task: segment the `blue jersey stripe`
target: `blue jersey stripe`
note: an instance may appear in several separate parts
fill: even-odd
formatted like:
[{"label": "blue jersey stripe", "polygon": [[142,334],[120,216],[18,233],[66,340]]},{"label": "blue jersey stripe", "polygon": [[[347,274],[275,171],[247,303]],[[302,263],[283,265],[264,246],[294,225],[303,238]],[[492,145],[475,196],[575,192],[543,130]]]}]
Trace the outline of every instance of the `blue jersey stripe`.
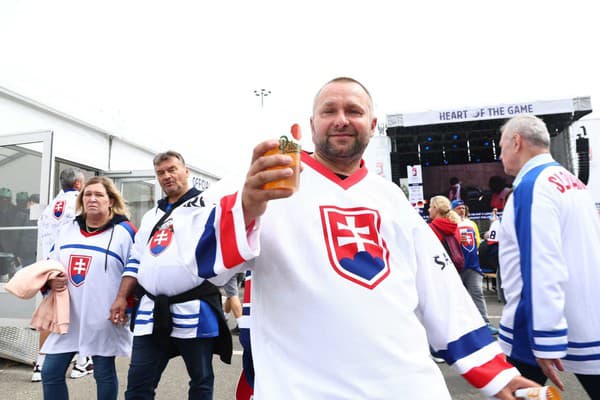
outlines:
[{"label": "blue jersey stripe", "polygon": [[[219,326],[218,317],[216,313],[210,305],[204,301],[200,300],[198,304],[198,312],[190,314],[171,313],[172,320],[177,319],[190,320],[197,319],[196,323],[182,323],[173,321],[173,327],[183,329],[196,329],[196,337],[200,338],[213,337],[218,336],[219,330]],[[153,316],[153,310],[138,310],[136,321],[136,325],[146,325],[154,322],[154,318],[140,319],[139,317],[143,315],[148,316]]]},{"label": "blue jersey stripe", "polygon": [[73,249],[83,249],[96,251],[105,254],[107,254],[115,258],[123,265],[124,265],[123,259],[116,253],[114,252],[98,246],[94,246],[79,244],[68,244],[60,247],[61,251],[63,249],[75,248]]},{"label": "blue jersey stripe", "polygon": [[505,326],[506,325],[499,324],[499,327],[503,330],[507,332],[512,334],[513,333],[513,329],[510,328]]},{"label": "blue jersey stripe", "polygon": [[134,240],[136,232],[135,228],[130,221],[124,221],[118,224],[118,225],[123,227],[129,234],[132,239],[133,240]]},{"label": "blue jersey stripe", "polygon": [[214,266],[216,258],[216,248],[217,246],[214,225],[216,209],[214,207],[205,225],[205,228],[203,233],[197,244],[195,253],[196,257],[198,276],[205,278],[210,278],[215,276]]},{"label": "blue jersey stripe", "polygon": [[533,199],[533,193],[536,181],[541,172],[549,166],[559,165],[555,162],[550,162],[536,167],[526,173],[522,180],[515,189],[513,195],[513,200],[515,216],[515,229],[519,248],[520,262],[520,267],[523,284],[520,300],[515,313],[513,324],[513,336],[511,356],[521,361],[536,365],[536,361],[532,351],[533,321],[531,278],[532,255],[531,224],[531,218]]},{"label": "blue jersey stripe", "polygon": [[552,345],[543,345],[532,343],[532,348],[537,351],[552,352],[559,352],[566,351],[567,349],[567,345],[566,343],[562,344]]},{"label": "blue jersey stripe", "polygon": [[501,331],[498,335],[498,339],[499,339],[511,345],[512,345],[513,342],[512,339],[502,334],[502,332]]},{"label": "blue jersey stripe", "polygon": [[490,334],[487,326],[479,328],[464,335],[455,341],[448,343],[448,349],[438,352],[450,365],[454,364],[456,361],[466,357],[487,345],[495,341],[495,340]]},{"label": "blue jersey stripe", "polygon": [[564,357],[565,360],[576,361],[585,361],[596,360],[600,360],[600,353],[595,353],[597,354],[583,355],[573,355],[571,354]]},{"label": "blue jersey stripe", "polygon": [[198,323],[194,324],[187,324],[173,323],[173,327],[182,328],[196,328],[200,325]]},{"label": "blue jersey stripe", "polygon": [[594,342],[568,342],[568,346],[572,348],[583,348],[600,346],[600,341],[596,341]]},{"label": "blue jersey stripe", "polygon": [[568,331],[567,329],[562,329],[564,330],[548,331],[544,331],[534,330],[533,332],[535,337],[562,337],[566,336]]},{"label": "blue jersey stripe", "polygon": [[200,315],[196,337],[214,337],[218,336],[219,328],[218,317],[212,307],[207,303],[201,300],[200,303]]},{"label": "blue jersey stripe", "polygon": [[173,313],[171,314],[173,318],[186,319],[199,318],[200,316],[200,314],[199,313],[191,314],[183,314]]},{"label": "blue jersey stripe", "polygon": [[138,325],[143,325],[151,323],[153,323],[154,320],[153,319],[143,320],[145,319],[140,319],[136,318],[136,320],[135,324]]}]

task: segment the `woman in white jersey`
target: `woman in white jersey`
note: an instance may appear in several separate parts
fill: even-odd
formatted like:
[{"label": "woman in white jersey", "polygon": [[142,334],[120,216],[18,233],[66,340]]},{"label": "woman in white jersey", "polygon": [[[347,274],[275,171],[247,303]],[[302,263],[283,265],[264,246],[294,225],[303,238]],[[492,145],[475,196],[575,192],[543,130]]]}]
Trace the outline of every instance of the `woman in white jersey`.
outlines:
[{"label": "woman in white jersey", "polygon": [[61,228],[49,258],[55,259],[65,265],[66,275],[49,281],[49,289],[59,291],[68,290],[70,298],[70,320],[68,333],[61,335],[52,333],[45,342],[42,351],[47,354],[42,370],[42,378],[44,399],[60,400],[69,398],[65,377],[69,364],[75,353],[91,354],[95,365],[94,372],[97,388],[97,398],[101,400],[117,400],[118,383],[115,365],[115,356],[128,356],[131,348],[132,336],[127,327],[114,325],[109,320],[109,310],[118,289],[123,269],[128,257],[135,233],[135,228],[128,220],[128,213],[123,199],[112,181],[106,177],[93,177],[87,182],[77,198],[77,216],[73,222]]}]

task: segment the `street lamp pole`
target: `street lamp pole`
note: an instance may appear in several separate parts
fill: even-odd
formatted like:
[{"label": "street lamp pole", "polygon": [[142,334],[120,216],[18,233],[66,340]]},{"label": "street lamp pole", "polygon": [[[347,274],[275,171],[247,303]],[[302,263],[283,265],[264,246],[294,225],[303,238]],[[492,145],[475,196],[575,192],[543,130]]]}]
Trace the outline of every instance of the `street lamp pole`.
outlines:
[{"label": "street lamp pole", "polygon": [[261,101],[261,110],[264,106],[264,97],[266,97],[271,94],[271,91],[269,90],[264,89],[260,89],[260,91],[258,90],[254,90],[254,92],[255,96],[260,97]]}]

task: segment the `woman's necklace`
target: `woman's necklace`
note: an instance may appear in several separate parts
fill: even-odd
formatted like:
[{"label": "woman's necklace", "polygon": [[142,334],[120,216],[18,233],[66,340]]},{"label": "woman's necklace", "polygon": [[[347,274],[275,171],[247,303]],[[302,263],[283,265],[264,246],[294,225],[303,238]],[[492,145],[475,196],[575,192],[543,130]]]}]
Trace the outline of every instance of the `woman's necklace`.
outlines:
[{"label": "woman's necklace", "polygon": [[94,233],[99,231],[105,226],[103,225],[99,227],[89,227],[87,224],[87,222],[84,222],[84,224],[86,232],[90,233]]}]

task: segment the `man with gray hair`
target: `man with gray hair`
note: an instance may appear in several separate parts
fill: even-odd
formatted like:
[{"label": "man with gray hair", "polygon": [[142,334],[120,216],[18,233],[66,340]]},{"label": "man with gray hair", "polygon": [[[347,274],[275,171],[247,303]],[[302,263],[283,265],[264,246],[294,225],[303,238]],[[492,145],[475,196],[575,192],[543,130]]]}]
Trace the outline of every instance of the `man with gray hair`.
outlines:
[{"label": "man with gray hair", "polygon": [[[79,170],[69,167],[61,171],[59,177],[61,186],[61,190],[58,194],[46,207],[40,216],[37,223],[38,227],[38,243],[41,243],[41,255],[40,259],[46,259],[57,237],[58,233],[63,226],[73,221],[76,215],[76,200],[80,190],[83,186],[85,179],[84,174]],[[93,366],[91,357],[78,356],[78,359],[73,367],[71,374],[71,378],[79,378],[87,375],[93,373]],[[32,381],[35,382],[41,381],[41,369],[45,355],[40,353],[33,370]],[[40,332],[40,348],[41,348],[49,332]]]},{"label": "man with gray hair", "polygon": [[511,362],[525,376],[543,385],[549,377],[560,389],[565,388],[556,371],[567,370],[574,373],[590,397],[600,399],[600,291],[596,288],[600,278],[598,263],[600,259],[600,220],[592,198],[584,183],[554,160],[550,153],[550,136],[543,120],[531,115],[519,115],[509,120],[502,128],[500,143],[503,167],[506,173],[516,177],[513,183],[514,190],[505,207],[499,231],[499,258],[506,301],[500,324],[499,343]]},{"label": "man with gray hair", "polygon": [[72,221],[75,217],[75,201],[83,184],[85,179],[82,172],[71,168],[65,168],[60,174],[61,191],[57,195],[44,210],[38,221],[38,239],[42,244],[42,259],[46,258],[49,253],[61,226]]},{"label": "man with gray hair", "polygon": [[190,224],[195,214],[203,212],[204,202],[201,192],[189,183],[189,169],[180,153],[171,150],[156,155],[153,161],[156,178],[166,197],[158,201],[155,207],[145,213],[135,237],[135,242],[123,273],[119,291],[110,310],[110,319],[117,325],[127,323],[128,300],[132,295],[138,299],[131,317],[134,337],[125,395],[126,400],[153,399],[163,372],[171,358],[181,355],[189,376],[188,399],[213,399],[214,375],[212,364],[213,353],[219,354],[222,361],[231,364],[232,340],[222,310],[221,295],[217,286],[223,285],[231,276],[226,276],[220,281],[212,282],[199,276],[198,272],[197,259],[205,260],[204,254],[197,249],[197,243],[191,241],[197,228]]}]

